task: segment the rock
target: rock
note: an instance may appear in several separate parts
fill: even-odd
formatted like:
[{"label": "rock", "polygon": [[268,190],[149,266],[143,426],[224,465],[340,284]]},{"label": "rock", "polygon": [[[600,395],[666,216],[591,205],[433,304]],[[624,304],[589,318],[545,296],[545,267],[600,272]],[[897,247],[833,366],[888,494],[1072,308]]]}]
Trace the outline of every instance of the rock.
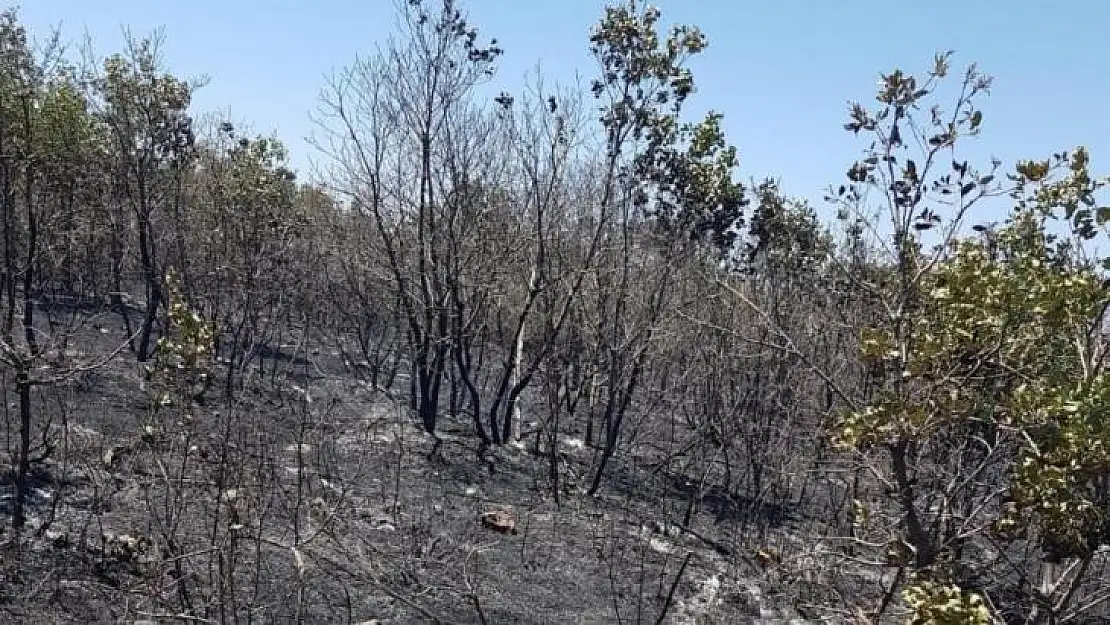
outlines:
[{"label": "rock", "polygon": [[483,527],[504,534],[516,534],[515,520],[509,512],[502,510],[494,510],[483,513],[480,518]]},{"label": "rock", "polygon": [[585,444],[583,440],[578,438],[571,438],[562,438],[560,442],[561,442],[563,446],[572,451],[583,451],[585,448]]},{"label": "rock", "polygon": [[396,531],[396,528],[389,517],[378,517],[373,520],[374,528],[379,531]]},{"label": "rock", "polygon": [[52,499],[54,494],[41,488],[33,487],[28,492],[27,501],[33,505],[47,505]]},{"label": "rock", "polygon": [[781,556],[775,548],[766,547],[755,550],[755,558],[762,568],[768,568],[781,563]]},{"label": "rock", "polygon": [[62,549],[68,547],[70,543],[68,534],[63,532],[51,529],[46,531],[45,534],[46,539],[52,543],[55,548]]},{"label": "rock", "polygon": [[675,551],[674,547],[662,540],[653,536],[650,537],[648,542],[651,549],[659,553],[665,554],[669,554]]},{"label": "rock", "polygon": [[101,433],[97,430],[78,424],[71,424],[68,429],[71,436],[72,437],[91,440],[96,440],[101,438]]}]

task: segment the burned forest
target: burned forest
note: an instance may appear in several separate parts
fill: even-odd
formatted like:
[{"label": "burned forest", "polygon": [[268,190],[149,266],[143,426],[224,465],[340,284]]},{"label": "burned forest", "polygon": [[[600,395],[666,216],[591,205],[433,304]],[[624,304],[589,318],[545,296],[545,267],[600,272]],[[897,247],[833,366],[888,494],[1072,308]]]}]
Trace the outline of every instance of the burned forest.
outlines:
[{"label": "burned forest", "polygon": [[[511,53],[456,0],[396,1],[393,35],[322,79],[312,122],[315,171],[294,171],[286,144],[192,103],[204,83],[172,73],[159,36],[132,37],[122,51],[98,57],[54,32],[29,32],[15,9],[0,15],[0,389],[4,413],[0,468],[0,621],[7,623],[483,623],[852,623],[1080,625],[1110,622],[1110,377],[1104,317],[1110,294],[1104,185],[1084,146],[1052,145],[1017,162],[973,158],[993,80],[971,60],[945,51],[904,69],[875,67],[879,85],[846,85],[861,98],[844,111],[842,140],[860,151],[819,202],[791,196],[778,179],[750,179],[724,124],[728,103],[702,100],[691,59],[714,52],[698,26],[670,24],[659,9],[631,0],[611,2],[580,43],[596,60],[579,86],[530,75],[525,89],[500,90],[498,66]],[[1000,207],[998,220],[982,220],[983,206]]]}]

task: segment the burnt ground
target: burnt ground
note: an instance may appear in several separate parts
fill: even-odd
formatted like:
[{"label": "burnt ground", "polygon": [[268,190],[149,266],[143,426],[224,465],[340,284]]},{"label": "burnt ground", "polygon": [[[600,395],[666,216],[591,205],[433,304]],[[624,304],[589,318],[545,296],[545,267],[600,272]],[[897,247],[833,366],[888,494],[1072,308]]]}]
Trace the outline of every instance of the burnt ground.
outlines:
[{"label": "burnt ground", "polygon": [[[465,418],[444,418],[439,442],[421,432],[401,403],[347,374],[333,352],[318,350],[308,360],[272,359],[279,366],[250,381],[233,403],[213,398],[189,410],[190,419],[154,412],[135,360],[127,353],[98,369],[36,392],[36,421],[56,445],[50,458],[36,466],[29,527],[16,534],[7,526],[12,486],[0,483],[3,553],[0,562],[0,623],[292,622],[323,623],[725,623],[841,622],[836,611],[813,607],[845,605],[852,595],[874,592],[881,581],[850,573],[848,561],[827,545],[798,537],[832,534],[827,518],[782,496],[774,507],[745,501],[733,495],[708,492],[685,527],[680,527],[690,500],[689,479],[660,469],[659,433],[640,426],[609,470],[600,494],[585,495],[597,451],[565,437],[560,444],[558,501],[549,477],[550,455],[527,444],[489,449],[482,458]],[[124,338],[118,319],[102,318],[86,325],[71,346],[74,359],[107,353]],[[5,396],[7,449],[16,439],[15,398]],[[509,534],[483,523],[482,515],[497,509],[515,526]],[[192,606],[192,616],[182,617],[182,605]]]}]

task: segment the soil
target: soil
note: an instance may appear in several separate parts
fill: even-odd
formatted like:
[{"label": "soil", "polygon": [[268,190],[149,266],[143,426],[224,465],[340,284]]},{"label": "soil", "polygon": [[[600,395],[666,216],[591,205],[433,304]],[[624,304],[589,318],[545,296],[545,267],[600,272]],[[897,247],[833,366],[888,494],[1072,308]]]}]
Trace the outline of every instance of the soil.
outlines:
[{"label": "soil", "polygon": [[[319,623],[742,623],[839,622],[833,617],[816,618],[815,607],[881,582],[849,573],[837,551],[795,537],[833,532],[829,520],[799,506],[760,507],[708,492],[684,527],[691,478],[661,470],[659,446],[635,442],[660,440],[645,423],[609,468],[599,494],[585,494],[598,453],[573,430],[560,435],[558,498],[550,478],[550,454],[526,432],[524,444],[481,449],[466,417],[443,416],[437,438],[422,432],[402,401],[354,377],[334,353],[321,348],[296,361],[278,354],[228,402],[221,399],[222,369],[203,404],[189,407],[190,422],[172,423],[154,437],[145,429],[153,422],[151,387],[128,351],[98,369],[37,390],[35,412],[56,448],[34,473],[29,525],[17,533],[4,528],[0,581],[0,623],[292,622]],[[215,534],[223,548],[238,535],[242,542],[233,609],[222,612],[201,579],[222,561],[204,554]],[[96,317],[71,339],[74,359],[109,353],[126,338],[117,317]],[[161,520],[173,517],[178,538],[197,552],[168,551]],[[172,608],[184,579],[193,579],[193,616]],[[194,465],[173,488],[173,463],[185,448]],[[6,396],[8,449],[16,438],[15,398]],[[0,505],[11,506],[11,479],[0,486]],[[184,576],[175,574],[167,553],[186,561]]]}]

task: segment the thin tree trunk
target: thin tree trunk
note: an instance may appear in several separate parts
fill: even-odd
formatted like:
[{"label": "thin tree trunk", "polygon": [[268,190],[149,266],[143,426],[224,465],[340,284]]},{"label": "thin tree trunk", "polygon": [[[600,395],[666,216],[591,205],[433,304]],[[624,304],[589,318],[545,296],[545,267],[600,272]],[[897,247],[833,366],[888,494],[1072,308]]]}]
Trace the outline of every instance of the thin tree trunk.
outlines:
[{"label": "thin tree trunk", "polygon": [[32,295],[35,276],[35,258],[37,254],[38,231],[36,215],[34,211],[34,168],[29,166],[25,172],[24,185],[27,227],[27,247],[23,270],[23,290],[22,323],[27,352],[17,371],[17,390],[19,398],[20,436],[17,465],[15,501],[13,505],[12,524],[14,528],[21,528],[26,521],[25,506],[28,489],[27,482],[30,470],[30,449],[32,418],[30,369],[39,352],[34,325],[34,299]]},{"label": "thin tree trunk", "polygon": [[[515,356],[510,382],[511,386],[516,387],[521,375],[523,364],[524,336],[524,324],[522,323],[520,330],[517,334],[515,346]],[[511,411],[510,436],[510,442],[516,443],[520,441],[521,437],[521,409],[518,401],[513,403]]]},{"label": "thin tree trunk", "polygon": [[28,479],[30,471],[30,431],[32,422],[31,399],[31,387],[28,370],[20,370],[17,375],[17,387],[19,402],[20,425],[18,455],[16,464],[15,487],[15,496],[13,504],[12,521],[13,528],[19,529],[26,523],[25,503],[27,499],[28,489]]}]

